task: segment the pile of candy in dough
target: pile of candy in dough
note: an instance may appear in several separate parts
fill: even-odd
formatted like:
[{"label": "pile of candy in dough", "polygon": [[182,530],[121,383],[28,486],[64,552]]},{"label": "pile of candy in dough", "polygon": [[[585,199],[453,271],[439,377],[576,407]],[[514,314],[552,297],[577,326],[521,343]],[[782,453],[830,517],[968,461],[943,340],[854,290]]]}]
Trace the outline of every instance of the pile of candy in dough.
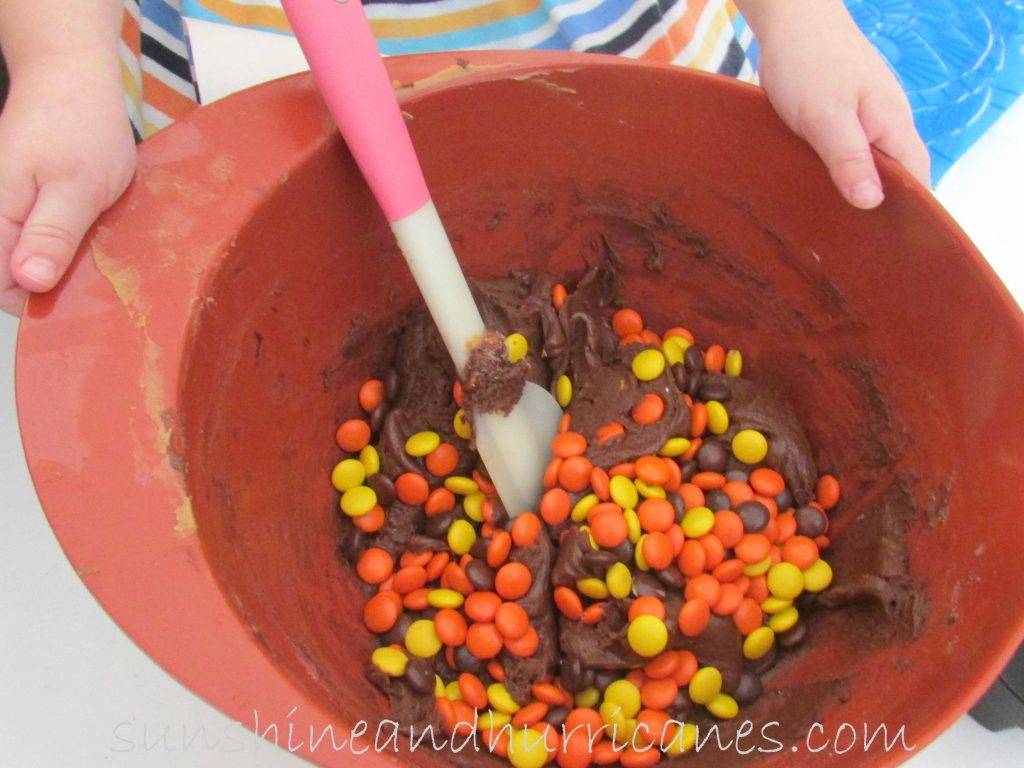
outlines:
[{"label": "pile of candy in dough", "polygon": [[[840,499],[837,479],[817,473],[807,438],[793,413],[770,391],[742,377],[742,352],[699,341],[683,326],[655,332],[637,311],[619,306],[617,276],[595,267],[573,284],[535,271],[473,283],[489,334],[474,350],[461,382],[425,309],[411,311],[397,333],[390,366],[358,389],[362,415],[340,424],[336,441],[345,455],[333,469],[332,482],[340,494],[343,551],[367,593],[362,618],[379,645],[367,661],[370,678],[387,694],[395,721],[476,736],[483,747],[519,766],[649,765],[692,750],[699,724],[733,719],[762,693],[762,676],[807,633],[799,612],[832,581],[832,570],[820,554],[828,547],[829,512]],[[544,479],[545,491],[535,511],[509,519],[473,447],[471,412],[509,410],[527,379],[551,389],[564,412]]]}]

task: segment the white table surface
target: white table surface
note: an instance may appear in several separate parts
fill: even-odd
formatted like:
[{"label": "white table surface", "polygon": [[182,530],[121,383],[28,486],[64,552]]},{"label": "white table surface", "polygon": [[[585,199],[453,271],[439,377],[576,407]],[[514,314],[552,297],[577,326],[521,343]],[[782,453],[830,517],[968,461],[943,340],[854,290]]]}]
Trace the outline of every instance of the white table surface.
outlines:
[{"label": "white table surface", "polygon": [[[115,625],[92,598],[63,555],[43,515],[28,474],[18,436],[13,387],[13,364],[17,321],[0,314],[0,514],[5,525],[0,546],[0,765],[33,768],[56,766],[140,766],[216,768],[285,768],[306,763],[260,740],[181,686],[153,663]],[[1019,224],[1021,213],[1020,179],[1024,179],[1024,102],[1022,98],[948,174],[936,194],[985,254],[1018,301],[1024,305],[1024,271]],[[207,101],[264,80],[305,69],[304,61],[291,38],[233,30],[203,22],[190,25],[199,79]],[[966,716],[907,763],[912,768],[951,768],[965,765],[1010,766],[1024,763],[1024,730],[989,733]]]}]

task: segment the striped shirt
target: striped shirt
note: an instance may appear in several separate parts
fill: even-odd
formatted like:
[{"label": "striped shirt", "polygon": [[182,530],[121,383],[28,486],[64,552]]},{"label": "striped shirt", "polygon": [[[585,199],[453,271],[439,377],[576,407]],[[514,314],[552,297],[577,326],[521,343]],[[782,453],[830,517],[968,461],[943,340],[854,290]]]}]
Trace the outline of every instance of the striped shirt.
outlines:
[{"label": "striped shirt", "polygon": [[[362,0],[383,55],[452,50],[497,49],[541,49],[604,53],[693,67],[751,81],[755,78],[757,49],[753,36],[730,0],[398,0]],[[127,9],[125,29],[139,41],[135,47],[127,42],[123,56],[127,92],[139,133],[144,136],[176,119],[195,102],[195,89],[188,73],[187,43],[180,15],[290,35],[288,22],[277,0],[140,0],[125,0]]]}]

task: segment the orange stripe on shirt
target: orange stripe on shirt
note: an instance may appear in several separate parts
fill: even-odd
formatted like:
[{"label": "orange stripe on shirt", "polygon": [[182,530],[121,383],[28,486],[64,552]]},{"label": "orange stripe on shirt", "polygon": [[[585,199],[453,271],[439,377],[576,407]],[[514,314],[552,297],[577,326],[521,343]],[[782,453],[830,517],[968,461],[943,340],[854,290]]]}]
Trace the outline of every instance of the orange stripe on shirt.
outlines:
[{"label": "orange stripe on shirt", "polygon": [[141,36],[139,23],[126,9],[122,15],[121,40],[137,55],[139,54],[141,45]]},{"label": "orange stripe on shirt", "polygon": [[164,83],[148,72],[144,72],[142,76],[144,97],[146,102],[173,119],[178,119],[196,108],[197,104],[193,101]]},{"label": "orange stripe on shirt", "polygon": [[283,10],[279,7],[265,6],[241,5],[225,0],[203,0],[202,4],[205,8],[237,26],[258,26],[290,33],[291,29]]},{"label": "orange stripe on shirt", "polygon": [[708,4],[708,0],[689,0],[685,13],[660,37],[645,51],[638,56],[643,59],[663,63],[670,63],[679,52],[692,40],[701,16]]}]

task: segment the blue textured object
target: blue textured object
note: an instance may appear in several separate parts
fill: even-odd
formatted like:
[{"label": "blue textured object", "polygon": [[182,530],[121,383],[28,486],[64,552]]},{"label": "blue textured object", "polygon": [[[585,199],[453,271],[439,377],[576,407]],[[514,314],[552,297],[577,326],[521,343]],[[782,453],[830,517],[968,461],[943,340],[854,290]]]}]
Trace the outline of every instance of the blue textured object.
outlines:
[{"label": "blue textured object", "polygon": [[932,180],[935,184],[954,163],[1024,91],[1024,0],[845,0],[854,20],[885,58],[906,91],[914,113],[915,124],[927,144],[932,160]]}]

